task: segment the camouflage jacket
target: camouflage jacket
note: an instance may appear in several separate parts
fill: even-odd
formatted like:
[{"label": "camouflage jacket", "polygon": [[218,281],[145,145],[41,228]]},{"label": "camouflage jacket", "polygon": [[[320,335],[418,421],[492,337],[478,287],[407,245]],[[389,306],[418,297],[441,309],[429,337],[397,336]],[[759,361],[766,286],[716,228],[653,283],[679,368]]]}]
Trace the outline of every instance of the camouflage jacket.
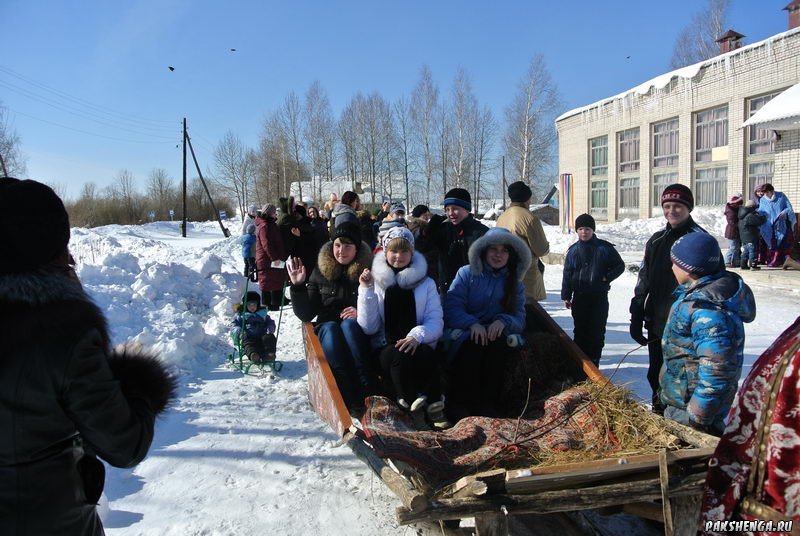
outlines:
[{"label": "camouflage jacket", "polygon": [[756,308],[753,293],[739,276],[725,270],[699,278],[692,286],[680,285],[675,292],[675,297],[662,339],[664,360],[660,378],[660,398],[664,404],[686,410],[692,420],[703,425],[722,424],[734,398],[743,363],[744,333],[743,322],[750,322],[755,318]]}]

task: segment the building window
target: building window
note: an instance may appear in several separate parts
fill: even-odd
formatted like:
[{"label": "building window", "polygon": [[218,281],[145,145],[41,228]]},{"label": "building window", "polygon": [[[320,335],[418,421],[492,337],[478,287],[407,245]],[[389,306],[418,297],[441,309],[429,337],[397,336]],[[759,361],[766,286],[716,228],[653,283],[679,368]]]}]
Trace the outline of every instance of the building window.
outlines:
[{"label": "building window", "polygon": [[[774,162],[770,161],[766,161],[762,162],[750,163],[748,166],[748,182],[749,190],[748,192],[751,196],[756,187],[760,185],[773,182],[772,181],[774,166]],[[748,198],[747,193],[744,198]]]},{"label": "building window", "polygon": [[[748,155],[756,155],[774,153],[776,137],[775,132],[772,130],[755,127],[748,127]],[[751,117],[767,103],[779,93],[776,93],[754,98],[748,99],[748,118]]]},{"label": "building window", "polygon": [[590,205],[590,213],[599,219],[603,220],[607,220],[608,214],[608,180],[591,180]]},{"label": "building window", "polygon": [[695,161],[700,162],[709,162],[713,160],[713,155],[712,150],[717,147],[727,146],[728,142],[728,110],[727,105],[716,108],[695,113],[695,131],[696,135],[695,146]]},{"label": "building window", "polygon": [[620,213],[625,214],[638,214],[639,202],[639,177],[626,177],[619,179],[619,205]]},{"label": "building window", "polygon": [[602,136],[590,140],[590,168],[592,177],[607,175],[608,161],[608,136]]},{"label": "building window", "polygon": [[630,172],[639,170],[639,128],[634,128],[618,133],[619,152],[618,157],[620,173]]},{"label": "building window", "polygon": [[679,120],[677,118],[653,124],[653,167],[669,167],[678,165],[679,143]]},{"label": "building window", "polygon": [[676,172],[656,174],[653,177],[653,186],[652,207],[661,207],[661,196],[666,187],[677,182],[678,180],[678,173]]},{"label": "building window", "polygon": [[727,200],[727,167],[715,167],[711,168],[696,169],[695,173],[695,195],[696,205],[701,206],[709,206],[724,205]]}]

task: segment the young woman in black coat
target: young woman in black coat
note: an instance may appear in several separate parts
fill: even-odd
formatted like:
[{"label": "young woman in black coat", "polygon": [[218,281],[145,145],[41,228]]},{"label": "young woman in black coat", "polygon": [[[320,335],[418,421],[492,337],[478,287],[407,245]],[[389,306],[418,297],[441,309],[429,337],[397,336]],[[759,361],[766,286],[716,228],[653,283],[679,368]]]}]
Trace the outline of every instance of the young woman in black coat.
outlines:
[{"label": "young woman in black coat", "polygon": [[35,181],[0,178],[0,393],[0,535],[100,535],[104,532],[95,508],[104,487],[104,467],[98,457],[117,467],[133,467],[145,457],[153,439],[155,419],[174,397],[175,382],[155,355],[133,350],[113,351],[104,315],[84,291],[71,265],[67,245],[70,234],[68,217],[60,198],[48,187]]}]

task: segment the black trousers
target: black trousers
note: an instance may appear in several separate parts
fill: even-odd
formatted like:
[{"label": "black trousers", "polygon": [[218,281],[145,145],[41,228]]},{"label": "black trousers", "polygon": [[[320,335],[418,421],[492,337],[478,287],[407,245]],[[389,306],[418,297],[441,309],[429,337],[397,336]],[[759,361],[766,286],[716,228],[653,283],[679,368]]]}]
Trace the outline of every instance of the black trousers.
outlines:
[{"label": "black trousers", "polygon": [[403,353],[390,344],[379,351],[379,361],[383,377],[389,380],[398,399],[402,398],[410,404],[421,394],[427,396],[429,402],[439,401],[441,397],[440,373],[435,352],[431,347],[425,344],[420,344],[414,354]]},{"label": "black trousers", "polygon": [[254,282],[258,282],[257,273],[256,262],[254,257],[250,257],[248,258],[244,258],[244,275],[250,278],[250,281]]},{"label": "black trousers", "polygon": [[509,350],[503,336],[485,346],[481,346],[468,339],[461,345],[448,371],[449,383],[449,393],[454,402],[466,409],[470,415],[495,416],[499,414],[501,394],[507,363]]},{"label": "black trousers", "polygon": [[[660,386],[659,380],[659,376],[663,361],[663,353],[661,340],[661,336],[656,337],[653,335],[654,340],[648,343],[649,365],[647,375],[647,379],[652,391],[652,402],[654,407],[658,407],[662,406],[658,394]],[[648,338],[651,338],[650,330],[648,330]]]},{"label": "black trousers", "polygon": [[243,346],[245,354],[249,356],[253,353],[258,354],[261,359],[266,359],[266,354],[270,353],[275,354],[277,341],[274,334],[267,334],[260,338],[256,337],[245,337],[243,341]]},{"label": "black trousers", "polygon": [[607,292],[596,292],[594,293],[576,293],[573,298],[571,311],[574,322],[574,341],[595,365],[599,365],[603,347],[609,308]]}]

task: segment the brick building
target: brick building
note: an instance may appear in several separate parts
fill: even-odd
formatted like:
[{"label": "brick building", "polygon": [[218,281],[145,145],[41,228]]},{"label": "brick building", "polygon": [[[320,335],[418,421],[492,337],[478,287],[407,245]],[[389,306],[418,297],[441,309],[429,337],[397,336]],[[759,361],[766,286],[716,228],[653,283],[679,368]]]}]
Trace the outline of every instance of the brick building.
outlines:
[{"label": "brick building", "polygon": [[[719,39],[721,54],[706,61],[664,74],[621,94],[566,112],[556,120],[559,142],[559,172],[571,174],[574,191],[573,214],[590,213],[598,220],[615,221],[624,218],[646,218],[660,214],[659,199],[664,186],[677,181],[691,187],[698,206],[722,206],[734,193],[743,193],[748,199],[756,185],[769,182],[786,194],[796,210],[800,210],[800,109],[792,98],[784,97],[782,105],[784,121],[778,123],[760,120],[754,115],[774,98],[800,82],[800,0],[795,0],[785,8],[789,13],[790,30],[753,44],[741,46],[742,35],[730,30]],[[743,126],[750,117],[752,126]]]}]

